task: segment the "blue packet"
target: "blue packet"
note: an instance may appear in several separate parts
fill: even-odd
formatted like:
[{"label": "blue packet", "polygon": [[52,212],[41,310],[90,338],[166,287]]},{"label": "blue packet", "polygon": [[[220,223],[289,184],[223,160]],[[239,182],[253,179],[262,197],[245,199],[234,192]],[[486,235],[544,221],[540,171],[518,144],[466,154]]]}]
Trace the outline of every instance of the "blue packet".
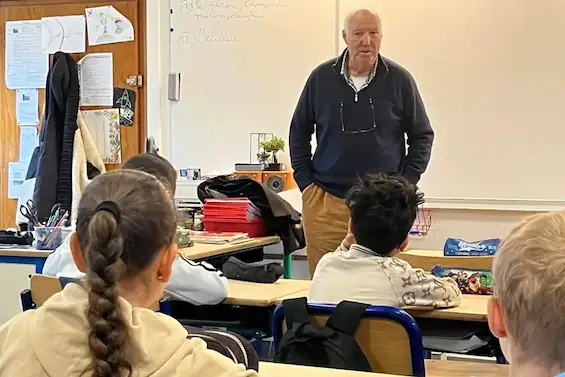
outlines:
[{"label": "blue packet", "polygon": [[493,256],[496,252],[500,244],[501,240],[500,238],[469,242],[461,239],[449,238],[445,241],[444,250],[444,256]]}]

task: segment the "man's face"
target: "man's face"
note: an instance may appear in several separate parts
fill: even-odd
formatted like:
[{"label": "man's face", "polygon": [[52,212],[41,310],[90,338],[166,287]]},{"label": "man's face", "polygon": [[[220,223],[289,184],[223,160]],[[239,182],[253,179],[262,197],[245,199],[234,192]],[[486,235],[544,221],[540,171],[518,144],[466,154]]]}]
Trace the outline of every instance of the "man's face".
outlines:
[{"label": "man's face", "polygon": [[348,49],[351,58],[357,61],[374,64],[381,47],[382,33],[380,21],[375,14],[365,11],[361,11],[352,15],[348,21],[346,27],[343,31],[343,37]]}]

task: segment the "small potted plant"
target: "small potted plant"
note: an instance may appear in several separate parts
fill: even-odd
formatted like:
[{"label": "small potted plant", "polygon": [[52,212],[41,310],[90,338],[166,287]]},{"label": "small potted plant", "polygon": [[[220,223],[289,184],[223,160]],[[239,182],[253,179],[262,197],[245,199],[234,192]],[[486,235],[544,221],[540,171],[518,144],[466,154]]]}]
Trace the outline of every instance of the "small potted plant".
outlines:
[{"label": "small potted plant", "polygon": [[262,167],[263,170],[267,169],[269,166],[269,160],[270,154],[268,153],[264,150],[263,150],[258,153],[257,154],[257,158]]},{"label": "small potted plant", "polygon": [[285,141],[281,138],[276,136],[269,140],[261,141],[260,146],[263,149],[264,153],[270,154],[272,161],[269,165],[267,170],[275,171],[279,171],[283,170],[283,164],[279,163],[277,160],[276,154],[280,151],[284,150],[285,146]]}]

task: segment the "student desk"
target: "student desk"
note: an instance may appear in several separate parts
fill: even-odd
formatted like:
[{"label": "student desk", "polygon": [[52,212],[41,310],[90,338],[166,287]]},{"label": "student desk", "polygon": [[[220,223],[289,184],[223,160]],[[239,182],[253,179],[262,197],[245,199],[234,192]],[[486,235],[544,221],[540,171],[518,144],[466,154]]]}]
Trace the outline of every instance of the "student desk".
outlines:
[{"label": "student desk", "polygon": [[[509,365],[503,365],[456,361],[426,360],[426,377],[507,377],[509,372]],[[279,377],[295,376],[300,377],[306,376],[311,377],[393,377],[393,375],[377,373],[359,372],[322,368],[310,367],[284,364],[280,364],[265,362],[261,362],[259,366],[259,372],[260,376]]]},{"label": "student desk", "polygon": [[257,333],[261,337],[267,337],[271,330],[272,315],[277,304],[284,298],[291,295],[303,296],[298,292],[304,292],[308,290],[310,284],[309,280],[281,279],[273,283],[257,283],[234,280],[229,280],[227,297],[220,305],[204,306],[196,306],[180,301],[172,301],[172,315],[184,324],[200,327],[204,326],[224,328],[254,337]]},{"label": "student desk", "polygon": [[443,309],[431,309],[420,307],[408,307],[402,308],[405,310],[411,315],[416,318],[427,318],[465,321],[468,322],[487,322],[487,305],[488,301],[491,296],[483,295],[464,294],[462,298],[461,305],[455,308]]},{"label": "student desk", "polygon": [[199,261],[213,259],[217,257],[226,257],[242,253],[247,251],[259,249],[271,245],[278,244],[281,239],[277,236],[271,236],[267,237],[254,238],[247,241],[220,245],[216,244],[212,244],[196,243],[191,247],[179,249],[179,253],[190,260]]},{"label": "student desk", "polygon": [[399,254],[398,257],[408,262],[413,268],[421,268],[426,271],[431,271],[435,265],[441,265],[444,267],[488,270],[492,269],[493,256],[444,256],[443,250],[408,250]]},{"label": "student desk", "polygon": [[37,250],[20,246],[7,248],[1,245],[0,250],[0,301],[2,309],[0,312],[0,326],[6,322],[16,314],[22,311],[20,299],[20,292],[30,287],[29,277],[33,274],[41,272],[46,259],[50,252]]},{"label": "student desk", "polygon": [[270,284],[255,283],[233,280],[229,280],[228,289],[228,297],[224,300],[223,304],[247,306],[262,307],[274,306],[283,299],[289,295],[298,294],[300,298],[302,293],[307,291],[311,282],[306,280],[280,279],[274,283]]},{"label": "student desk", "polygon": [[[415,318],[429,318],[441,320],[445,319],[472,322],[487,322],[487,303],[490,296],[480,295],[471,295],[463,294],[461,305],[455,308],[443,309],[434,309],[422,307],[408,307],[402,308]],[[304,281],[301,284],[306,287],[301,291],[297,291],[283,297],[279,297],[276,303],[278,304],[287,299],[302,297],[306,297],[308,293],[310,281]]]},{"label": "student desk", "polygon": [[259,375],[267,377],[286,377],[290,376],[303,377],[401,377],[396,375],[376,373],[366,372],[359,372],[324,368],[301,366],[296,365],[272,363],[268,362],[260,362],[259,369]]}]

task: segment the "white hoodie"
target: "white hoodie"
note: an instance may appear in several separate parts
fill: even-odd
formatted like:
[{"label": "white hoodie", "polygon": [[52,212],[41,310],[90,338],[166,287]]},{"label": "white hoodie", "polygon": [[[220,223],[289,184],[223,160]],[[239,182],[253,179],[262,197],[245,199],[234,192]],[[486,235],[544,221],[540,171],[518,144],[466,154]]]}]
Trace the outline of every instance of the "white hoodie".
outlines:
[{"label": "white hoodie", "polygon": [[[86,308],[88,304],[88,294],[86,289],[77,284],[68,284],[63,291],[54,295],[40,308],[20,313],[0,328],[0,376],[29,377],[84,377],[91,376],[91,354],[88,345],[88,335],[90,330],[86,317]],[[188,340],[186,330],[174,318],[142,308],[133,308],[125,299],[119,298],[134,350],[131,362],[134,377],[252,377],[258,375],[253,371],[246,371],[244,365],[238,365],[216,352],[206,349],[206,344],[200,340]]]},{"label": "white hoodie", "polygon": [[[166,288],[166,295],[173,299],[185,301],[195,305],[215,305],[220,303],[227,297],[228,289],[228,280],[222,273],[206,262],[202,262],[198,263],[178,255],[173,263],[173,268],[171,278]],[[42,274],[49,276],[81,279],[86,277],[75,265],[70,248],[70,235],[54,252],[49,255],[43,268]]]}]

